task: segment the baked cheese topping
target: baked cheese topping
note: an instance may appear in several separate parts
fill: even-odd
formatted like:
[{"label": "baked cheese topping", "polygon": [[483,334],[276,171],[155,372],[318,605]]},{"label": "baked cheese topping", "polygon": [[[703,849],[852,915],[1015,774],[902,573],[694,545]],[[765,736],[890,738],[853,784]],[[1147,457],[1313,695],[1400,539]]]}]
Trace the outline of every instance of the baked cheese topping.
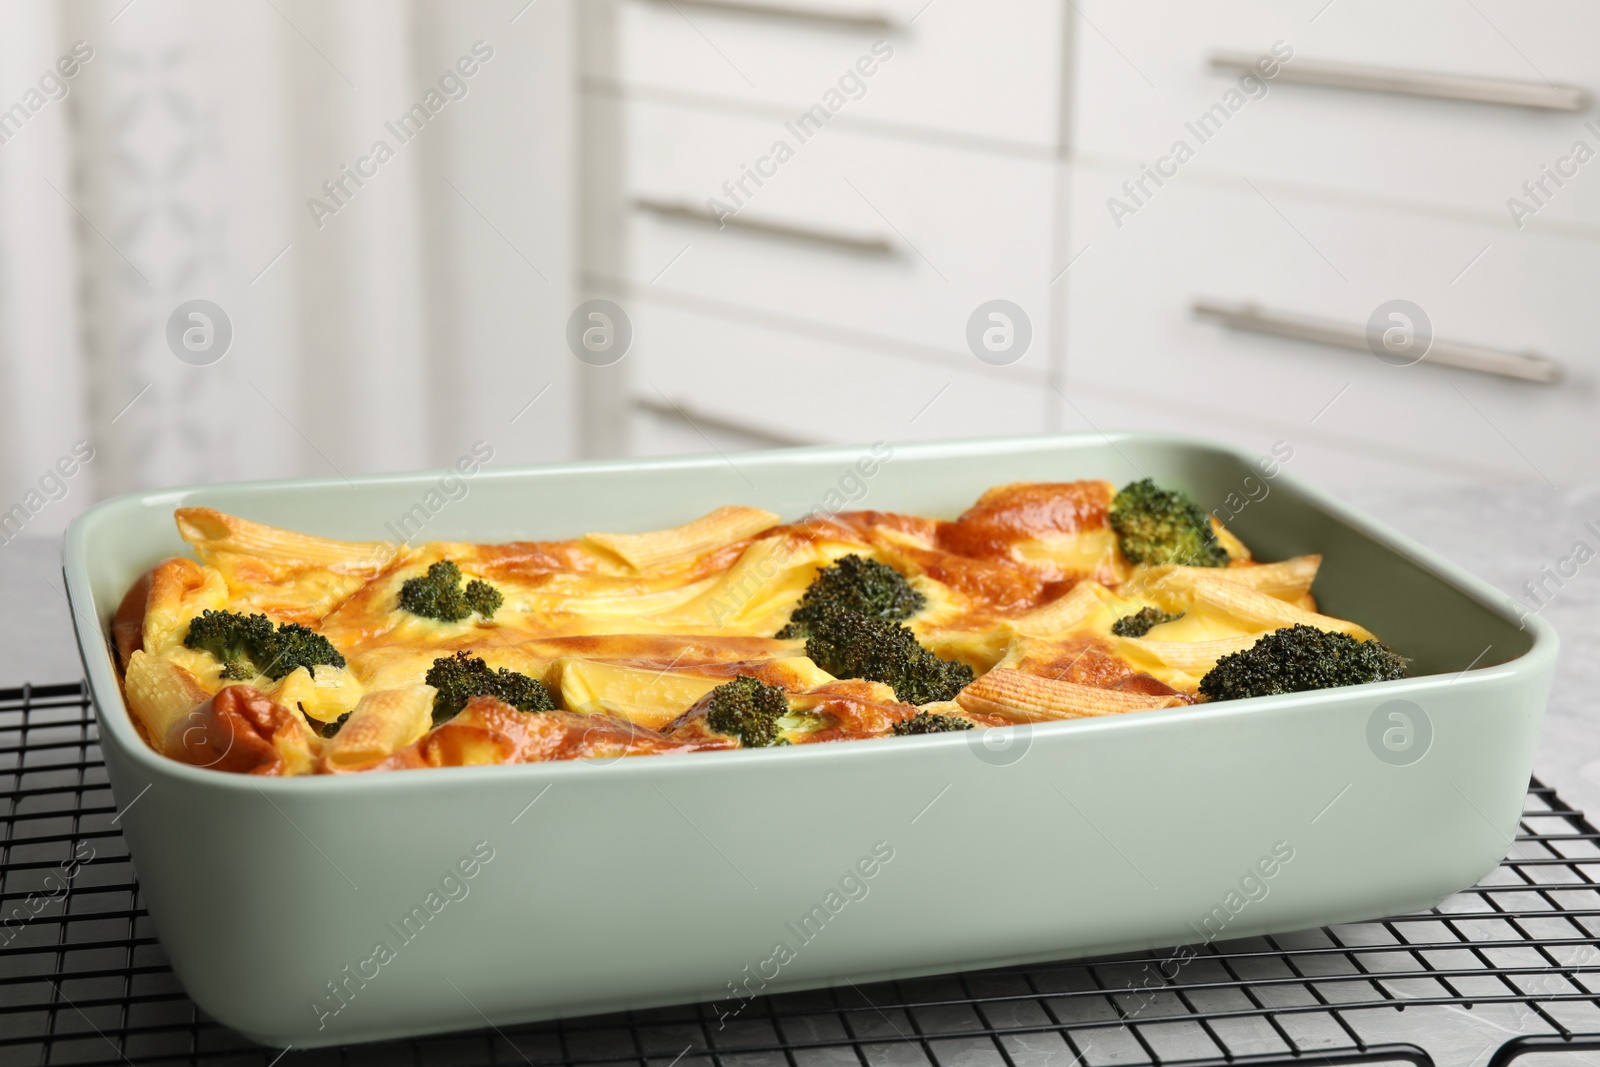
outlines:
[{"label": "baked cheese topping", "polygon": [[[759,508],[730,506],[668,531],[592,532],[568,541],[493,544],[345,542],[275,528],[206,508],[179,509],[176,524],[196,556],[157,564],[129,593],[113,623],[128,705],[146,742],[169,757],[222,770],[278,776],[728,749],[770,743],[794,745],[1123,713],[1195,703],[1201,679],[1225,656],[1249,648],[1266,633],[1298,625],[1370,639],[1363,627],[1317,613],[1310,591],[1320,556],[1263,564],[1213,518],[1208,535],[1224,566],[1130,563],[1109,518],[1117,487],[1106,481],[999,485],[954,521],[874,511],[813,515],[792,523]],[[953,687],[918,706],[894,677],[838,677],[820,667],[867,659],[855,637],[829,639],[791,619],[820,574],[836,572],[889,581],[914,610],[900,620],[913,642],[890,619],[849,625],[877,628]],[[196,634],[255,615],[256,652],[224,658]],[[457,688],[463,671],[482,685]]]}]

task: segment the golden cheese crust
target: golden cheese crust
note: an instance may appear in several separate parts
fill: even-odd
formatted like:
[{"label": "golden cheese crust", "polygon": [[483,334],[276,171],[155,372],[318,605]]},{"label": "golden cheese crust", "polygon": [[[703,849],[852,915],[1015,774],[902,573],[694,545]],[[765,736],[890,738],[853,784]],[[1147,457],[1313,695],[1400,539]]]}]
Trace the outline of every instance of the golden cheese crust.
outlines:
[{"label": "golden cheese crust", "polygon": [[[1320,556],[1260,565],[1227,530],[1213,526],[1232,563],[1224,568],[1130,565],[1107,520],[1115,486],[1093,480],[995,486],[953,522],[874,510],[811,516],[792,524],[756,507],[726,507],[678,528],[652,532],[592,532],[571,540],[496,544],[345,542],[275,528],[203,507],[177,510],[177,526],[197,558],[164,560],[136,583],[111,621],[128,703],[142,736],[157,751],[192,764],[243,773],[290,775],[657,754],[740,747],[705,724],[705,695],[741,674],[781,687],[811,725],[787,739],[799,744],[884,736],[923,710],[965,719],[977,727],[1112,714],[1193,703],[1199,681],[1221,655],[1250,646],[1264,632],[1299,623],[1369,638],[1364,628],[1317,613],[1310,592]],[[806,656],[805,641],[775,638],[822,567],[850,554],[882,562],[904,575],[926,603],[906,624],[934,654],[967,664],[978,677],[951,701],[918,709],[881,683],[831,677]],[[308,627],[332,642],[347,663],[235,683],[212,654],[184,645],[189,624],[205,610],[229,610]],[[492,697],[475,697],[455,716],[435,726],[426,675],[435,660],[463,652],[543,682],[558,705],[554,711],[524,713]],[[399,608],[401,586],[443,559],[498,589],[505,600],[492,616],[443,623]],[[1182,615],[1138,637],[1117,636],[1112,623],[1147,606]]]}]

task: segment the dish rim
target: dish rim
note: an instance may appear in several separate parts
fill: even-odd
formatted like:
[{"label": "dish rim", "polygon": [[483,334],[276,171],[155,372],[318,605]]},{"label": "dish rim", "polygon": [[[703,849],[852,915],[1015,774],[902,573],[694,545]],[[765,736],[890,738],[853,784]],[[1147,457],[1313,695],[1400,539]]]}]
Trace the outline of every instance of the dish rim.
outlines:
[{"label": "dish rim", "polygon": [[[122,509],[196,505],[195,495],[224,490],[282,492],[366,485],[434,484],[441,473],[439,469],[358,476],[240,481],[130,492],[96,503],[72,520],[63,541],[63,572],[73,627],[102,740],[148,773],[202,786],[322,797],[331,791],[454,788],[458,783],[506,778],[537,784],[571,774],[682,774],[686,769],[763,760],[871,758],[892,741],[894,751],[922,752],[933,746],[970,745],[980,731],[888,738],[852,739],[851,743],[795,746],[779,751],[736,750],[718,753],[717,761],[683,759],[698,753],[435,768],[419,774],[264,776],[225,773],[176,761],[151,749],[134,727],[118,681],[107,630],[95,602],[86,562],[95,528]],[[1458,684],[1489,685],[1546,665],[1556,655],[1559,640],[1553,626],[1536,613],[1518,614],[1510,596],[1411,539],[1283,470],[1273,480],[1283,479],[1312,504],[1449,585],[1487,611],[1531,634],[1530,648],[1504,662],[1466,669],[1453,676],[1438,674],[1322,690],[1095,717],[987,728],[1049,737],[1071,731],[1094,733],[1107,730],[1156,729],[1174,717],[1197,722],[1280,713],[1289,706],[1313,710],[1321,705],[1360,698],[1382,688],[1398,697]],[[1134,431],[894,443],[895,455],[921,456],[1007,454],[1080,444],[1148,443],[1224,455],[1249,467],[1256,459],[1239,448],[1191,435]],[[657,469],[719,468],[730,461],[717,454],[584,460],[483,469],[473,479],[501,481],[547,474],[599,474]],[[861,445],[822,445],[741,452],[741,463],[859,459]],[[99,640],[90,645],[84,629],[91,623]]]}]

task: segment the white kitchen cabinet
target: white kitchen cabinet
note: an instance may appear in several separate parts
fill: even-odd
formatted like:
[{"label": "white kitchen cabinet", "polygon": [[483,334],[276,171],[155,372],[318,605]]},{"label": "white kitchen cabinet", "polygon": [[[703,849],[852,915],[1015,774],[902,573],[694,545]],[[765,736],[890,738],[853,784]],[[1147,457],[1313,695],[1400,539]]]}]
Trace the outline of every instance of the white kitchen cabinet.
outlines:
[{"label": "white kitchen cabinet", "polygon": [[[1600,450],[1600,302],[1600,159],[1574,163],[1576,140],[1600,150],[1600,120],[1586,95],[1600,92],[1600,8],[1569,0],[1517,7],[1508,0],[1420,0],[1401,9],[1372,0],[1224,0],[1200,6],[1169,0],[936,0],[595,0],[585,8],[585,127],[591,132],[584,269],[597,293],[619,300],[637,320],[626,389],[606,392],[604,402],[649,404],[656,422],[699,418],[736,440],[839,441],[887,435],[937,395],[928,411],[900,429],[907,436],[974,436],[1056,430],[1173,429],[1242,444],[1289,439],[1318,480],[1590,482]],[[1421,305],[1438,339],[1512,353],[1535,350],[1566,370],[1548,386],[1433,366],[1392,367],[1370,354],[1226,328],[1193,312],[1201,300],[1362,328],[1380,304],[1397,298]],[[1319,63],[1468,78],[1453,93],[1528,92],[1577,111],[1292,83],[1290,77]],[[999,297],[1022,306],[1035,333],[1027,356],[1011,366],[985,366],[967,349],[966,322],[978,304]],[[802,139],[793,122],[881,39],[894,53]],[[1281,73],[1251,98],[1213,58],[1267,53],[1279,41]],[[1194,151],[1157,181],[1147,175],[1182,138]],[[1505,203],[1514,195],[1536,208],[1517,223]],[[1543,203],[1530,202],[1523,181],[1543,181]],[[839,380],[863,382],[862,391],[829,389]],[[958,398],[959,416],[934,417]],[[1567,173],[1557,188],[1544,166]]]},{"label": "white kitchen cabinet", "polygon": [[[802,144],[783,125],[768,119],[710,113],[678,105],[635,101],[608,105],[621,109],[627,171],[620,262],[611,268],[632,286],[845,329],[863,338],[916,344],[976,363],[966,337],[968,319],[981,303],[1000,297],[1021,307],[1032,325],[1033,341],[1014,367],[1042,380],[1052,328],[1053,220],[1057,164],[928,143],[904,142],[836,129]],[[794,154],[760,185],[745,181],[738,211],[722,184],[770,153],[775,140],[786,140]]]},{"label": "white kitchen cabinet", "polygon": [[[1100,31],[1075,33],[1071,152],[1086,161],[1111,163],[1098,190],[1102,203],[1114,196],[1137,208],[1137,198],[1159,190],[1143,167],[1178,173],[1183,181],[1196,172],[1242,174],[1348,195],[1384,198],[1427,210],[1445,208],[1478,213],[1508,226],[1576,226],[1600,234],[1600,113],[1591,102],[1600,94],[1600,6],[1583,0],[1545,0],[1534,6],[1507,0],[1413,0],[1403,5],[1366,0],[1285,4],[1276,0],[1222,0],[1202,5],[1169,0],[1081,0],[1081,11]],[[1571,86],[1592,100],[1578,112],[1291,83],[1295,74],[1324,63],[1351,64],[1405,73],[1437,73],[1518,83],[1536,90]],[[1260,57],[1276,43],[1293,54],[1273,80],[1239,93],[1239,74],[1212,69],[1211,58],[1225,52]],[[1580,140],[1594,156],[1580,165],[1572,149]],[[1514,197],[1534,212],[1513,214],[1507,202]],[[1179,165],[1180,141],[1194,154]]]},{"label": "white kitchen cabinet", "polygon": [[[1593,478],[1600,449],[1600,405],[1596,392],[1600,304],[1591,297],[1600,273],[1600,243],[1572,235],[1512,231],[1487,223],[1313,197],[1269,182],[1191,175],[1171,183],[1120,229],[1108,218],[1099,195],[1106,169],[1080,164],[1073,168],[1070,231],[1088,249],[1068,276],[1066,367],[1067,380],[1135,388],[1227,418],[1275,420],[1382,445],[1402,461],[1478,469],[1485,476],[1571,484]],[[1397,298],[1413,301],[1429,316],[1434,337],[1516,352],[1532,348],[1565,366],[1566,378],[1552,386],[1429,365],[1393,366],[1371,354],[1227,329],[1193,313],[1199,299],[1243,304],[1363,327],[1378,305]]]},{"label": "white kitchen cabinet", "polygon": [[589,16],[598,31],[585,37],[584,71],[588,77],[640,91],[692,97],[725,105],[753,105],[776,109],[793,118],[820,104],[842,117],[887,126],[1050,150],[1059,144],[1063,99],[1061,79],[1066,7],[1057,0],[943,0],[865,0],[853,3],[785,0],[783,4],[638,0],[585,0],[596,8]]},{"label": "white kitchen cabinet", "polygon": [[678,415],[691,428],[704,419],[707,436],[716,441],[718,432],[741,432],[783,443],[843,443],[992,436],[1047,432],[1054,407],[1049,388],[1012,368],[986,368],[970,357],[964,362],[923,359],[809,333],[683,309],[677,302],[640,295],[626,304],[634,325],[631,390],[635,401],[658,412]]}]

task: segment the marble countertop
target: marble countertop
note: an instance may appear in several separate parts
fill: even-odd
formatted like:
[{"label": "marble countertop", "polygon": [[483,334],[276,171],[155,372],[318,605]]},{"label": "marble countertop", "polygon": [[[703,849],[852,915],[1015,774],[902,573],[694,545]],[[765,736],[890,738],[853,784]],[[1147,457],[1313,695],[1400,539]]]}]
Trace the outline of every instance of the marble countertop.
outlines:
[{"label": "marble countertop", "polygon": [[[1600,494],[1572,500],[1546,487],[1512,488],[1473,488],[1422,491],[1374,490],[1342,493],[1348,501],[1495,585],[1519,601],[1527,600],[1522,586],[1573,553],[1576,541],[1600,551],[1600,538],[1583,528],[1591,520],[1600,530]],[[1562,644],[1557,673],[1536,756],[1536,773],[1575,806],[1595,816],[1600,815],[1600,624],[1600,558],[1581,567],[1559,587],[1546,580],[1553,593],[1540,613],[1557,628]],[[71,681],[81,677],[60,570],[58,540],[18,538],[0,550],[0,686]]]}]

